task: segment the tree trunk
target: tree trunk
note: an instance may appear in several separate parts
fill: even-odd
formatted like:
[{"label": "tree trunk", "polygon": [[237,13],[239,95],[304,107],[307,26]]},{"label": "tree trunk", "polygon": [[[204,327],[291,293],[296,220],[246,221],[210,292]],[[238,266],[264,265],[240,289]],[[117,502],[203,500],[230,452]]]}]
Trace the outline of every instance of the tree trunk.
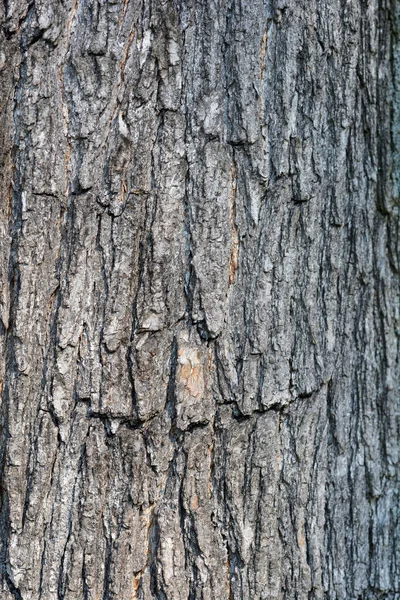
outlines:
[{"label": "tree trunk", "polygon": [[0,291],[2,404],[1,409],[1,600],[369,600],[400,599],[399,443],[399,313],[400,51],[397,46],[396,5],[388,0],[5,0],[1,7],[1,122]]}]

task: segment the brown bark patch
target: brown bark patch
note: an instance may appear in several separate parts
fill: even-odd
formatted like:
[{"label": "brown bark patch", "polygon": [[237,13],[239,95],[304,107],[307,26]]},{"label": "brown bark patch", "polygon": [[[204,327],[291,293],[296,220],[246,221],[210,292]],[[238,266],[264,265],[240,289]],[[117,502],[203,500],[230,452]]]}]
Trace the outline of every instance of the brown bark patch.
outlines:
[{"label": "brown bark patch", "polygon": [[233,285],[236,280],[236,273],[238,269],[239,245],[239,241],[238,228],[236,222],[236,191],[237,187],[236,182],[236,169],[235,162],[232,160],[231,167],[231,178],[232,182],[231,186],[230,207],[231,205],[230,219],[232,235],[232,239],[231,254],[229,270],[229,285]]}]

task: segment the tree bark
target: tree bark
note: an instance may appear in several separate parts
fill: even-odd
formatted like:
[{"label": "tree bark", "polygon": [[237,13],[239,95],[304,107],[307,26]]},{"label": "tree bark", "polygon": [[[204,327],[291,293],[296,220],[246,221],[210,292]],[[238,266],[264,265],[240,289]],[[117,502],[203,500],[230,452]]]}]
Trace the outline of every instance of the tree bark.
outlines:
[{"label": "tree bark", "polygon": [[400,58],[397,33],[398,7],[389,0],[24,0],[5,0],[0,7],[1,149],[0,199],[1,435],[1,600],[320,600],[400,600],[399,445],[399,282]]}]

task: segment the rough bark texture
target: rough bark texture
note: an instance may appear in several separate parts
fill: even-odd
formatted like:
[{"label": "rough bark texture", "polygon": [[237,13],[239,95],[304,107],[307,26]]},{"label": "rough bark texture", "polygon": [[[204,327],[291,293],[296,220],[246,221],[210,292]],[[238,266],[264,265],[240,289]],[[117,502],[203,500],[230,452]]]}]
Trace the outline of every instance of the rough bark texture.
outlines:
[{"label": "rough bark texture", "polygon": [[399,317],[398,188],[400,168],[400,51],[397,46],[396,7],[387,0],[7,0],[0,4],[1,154],[0,199],[1,433],[1,600],[273,600],[395,600],[400,598],[399,448]]}]

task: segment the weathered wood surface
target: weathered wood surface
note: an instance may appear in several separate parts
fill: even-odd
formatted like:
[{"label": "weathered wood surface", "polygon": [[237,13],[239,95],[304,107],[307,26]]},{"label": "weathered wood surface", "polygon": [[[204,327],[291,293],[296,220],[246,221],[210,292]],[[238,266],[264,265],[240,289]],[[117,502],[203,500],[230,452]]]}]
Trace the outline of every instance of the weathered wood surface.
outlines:
[{"label": "weathered wood surface", "polygon": [[395,600],[400,598],[399,447],[399,234],[397,181],[399,125],[396,7],[385,0],[107,0],[8,0],[0,5],[1,152],[0,199],[1,433],[1,600],[296,600]]}]

